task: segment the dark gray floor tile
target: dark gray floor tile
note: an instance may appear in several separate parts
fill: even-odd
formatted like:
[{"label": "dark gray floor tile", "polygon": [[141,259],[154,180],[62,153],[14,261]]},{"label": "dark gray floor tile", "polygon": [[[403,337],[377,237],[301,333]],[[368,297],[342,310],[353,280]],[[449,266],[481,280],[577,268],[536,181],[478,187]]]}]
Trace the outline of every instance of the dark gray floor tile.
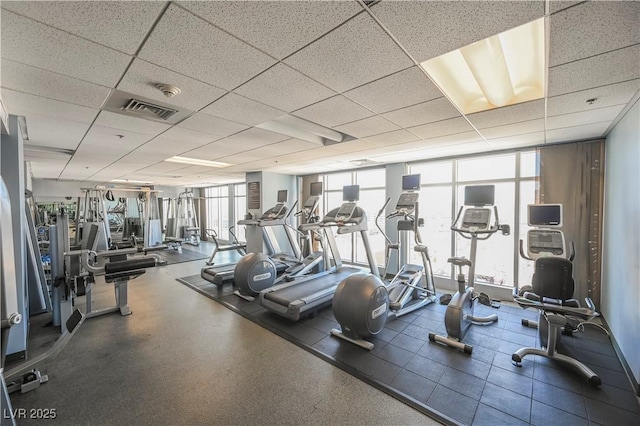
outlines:
[{"label": "dark gray floor tile", "polygon": [[496,355],[496,352],[488,348],[478,345],[473,346],[472,358],[477,361],[481,361],[488,364],[492,364],[494,359]]},{"label": "dark gray floor tile", "polygon": [[391,384],[395,378],[402,370],[402,368],[382,359],[371,356],[363,364],[359,370],[364,373],[381,382],[387,384]]},{"label": "dark gray floor tile", "polygon": [[476,400],[479,400],[485,385],[485,381],[476,377],[452,368],[449,366],[440,380],[439,384]]},{"label": "dark gray floor tile", "polygon": [[598,366],[591,366],[592,370],[601,378],[603,384],[616,387],[625,390],[629,390],[630,386],[628,376],[624,373],[606,368]]},{"label": "dark gray floor tile", "polygon": [[390,385],[407,395],[423,403],[425,403],[432,393],[435,388],[437,383],[407,370],[402,370],[396,377]]},{"label": "dark gray floor tile", "polygon": [[475,324],[471,326],[471,330],[475,333],[493,337],[498,339],[501,338],[503,331],[504,333],[504,328],[498,327],[496,322],[489,324]]},{"label": "dark gray floor tile", "polygon": [[639,424],[640,417],[637,412],[634,412],[618,408],[603,402],[589,398],[586,398],[586,406],[590,421],[594,421],[603,425],[630,426],[635,426]]},{"label": "dark gray floor tile", "polygon": [[478,401],[451,390],[441,385],[437,385],[433,392],[427,401],[427,405],[447,416],[463,424],[471,424],[473,418],[478,405]]},{"label": "dark gray floor tile", "polygon": [[520,394],[527,397],[531,397],[532,394],[533,380],[529,377],[506,370],[494,365],[493,364],[487,378],[487,381],[498,386]]},{"label": "dark gray floor tile", "polygon": [[435,332],[442,323],[442,319],[434,319],[422,316],[415,319],[412,324],[417,326],[428,330],[431,332]]},{"label": "dark gray floor tile", "polygon": [[412,352],[415,353],[426,343],[423,341],[404,334],[400,333],[390,342],[391,344]]},{"label": "dark gray floor tile", "polygon": [[393,345],[394,344],[388,344],[379,352],[375,355],[380,358],[390,362],[401,367],[404,367],[414,355],[414,353]]},{"label": "dark gray floor tile", "polygon": [[407,364],[404,368],[421,376],[429,379],[435,382],[439,381],[447,369],[447,366],[416,354]]},{"label": "dark gray floor tile", "polygon": [[491,364],[480,361],[472,357],[464,356],[458,356],[453,358],[448,366],[464,372],[470,374],[483,380],[487,378],[489,371],[491,367]]},{"label": "dark gray floor tile", "polygon": [[403,317],[391,320],[389,320],[385,325],[385,327],[395,331],[401,332],[411,323],[404,321],[404,317]]},{"label": "dark gray floor tile", "polygon": [[603,402],[638,414],[640,419],[640,407],[637,396],[629,389],[625,390],[604,384],[599,388],[595,388],[591,386],[583,386],[583,393],[585,397]]},{"label": "dark gray floor tile", "polygon": [[538,381],[534,381],[533,388],[533,399],[556,408],[570,413],[580,417],[587,418],[587,412],[583,395],[564,389]]},{"label": "dark gray floor tile", "polygon": [[398,335],[398,332],[385,327],[382,331],[370,339],[372,342],[379,341],[387,343],[389,342]]},{"label": "dark gray floor tile", "polygon": [[530,417],[531,399],[516,393],[497,386],[490,383],[486,383],[481,397],[480,402],[497,409],[505,412],[510,415],[522,420],[528,422]]},{"label": "dark gray floor tile", "polygon": [[531,424],[537,426],[560,425],[575,426],[589,426],[589,421],[585,418],[577,416],[537,401],[532,401],[531,420]]},{"label": "dark gray floor tile", "polygon": [[459,354],[455,349],[451,348],[439,343],[429,341],[418,350],[417,354],[433,360],[442,364],[448,365],[454,357],[459,356],[467,356],[469,355]]},{"label": "dark gray floor tile", "polygon": [[335,354],[338,352],[342,344],[339,339],[333,336],[329,335],[312,345],[312,347],[329,356],[335,358]]},{"label": "dark gray floor tile", "polygon": [[509,415],[501,411],[487,405],[480,403],[474,416],[472,426],[497,426],[502,425],[517,426],[522,425],[520,426],[528,425],[529,423]]},{"label": "dark gray floor tile", "polygon": [[503,330],[504,331],[501,337],[503,340],[520,345],[524,347],[529,347],[537,345],[537,336],[533,336],[525,334],[520,331]]},{"label": "dark gray floor tile", "polygon": [[411,324],[402,329],[402,334],[404,334],[424,342],[428,341],[428,337],[429,331],[423,328]]},{"label": "dark gray floor tile", "polygon": [[584,380],[582,376],[570,367],[562,368],[553,368],[536,363],[534,369],[534,374],[533,376],[534,380],[538,380],[576,393],[582,393],[582,381]]},{"label": "dark gray floor tile", "polygon": [[317,330],[329,334],[332,328],[340,329],[340,325],[337,322],[331,321],[319,315],[318,315],[313,318],[306,320],[305,323],[309,326]]}]

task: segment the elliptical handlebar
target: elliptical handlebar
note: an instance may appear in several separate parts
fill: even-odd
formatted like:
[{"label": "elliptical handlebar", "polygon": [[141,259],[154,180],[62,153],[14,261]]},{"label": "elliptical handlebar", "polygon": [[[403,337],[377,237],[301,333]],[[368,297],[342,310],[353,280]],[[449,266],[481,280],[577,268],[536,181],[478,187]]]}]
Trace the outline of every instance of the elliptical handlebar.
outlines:
[{"label": "elliptical handlebar", "polygon": [[[391,197],[388,197],[382,208],[381,208],[376,216],[375,220],[375,224],[378,229],[384,237],[388,244],[393,244],[379,224],[379,220],[382,215],[383,215],[385,210],[391,199]],[[389,215],[385,218],[389,219]]]}]

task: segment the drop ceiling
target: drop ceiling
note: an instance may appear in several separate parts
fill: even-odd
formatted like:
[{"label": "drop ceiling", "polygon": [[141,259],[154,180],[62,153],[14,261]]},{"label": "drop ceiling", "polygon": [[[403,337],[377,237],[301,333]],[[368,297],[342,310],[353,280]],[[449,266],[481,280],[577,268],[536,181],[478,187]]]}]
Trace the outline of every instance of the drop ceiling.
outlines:
[{"label": "drop ceiling", "polygon": [[[259,170],[296,174],[324,172],[353,168],[355,160],[367,159],[377,163],[403,162],[604,137],[640,94],[640,2],[616,1],[510,1],[506,2],[380,1],[368,6],[362,1],[285,1],[135,2],[1,1],[1,96],[8,113],[26,116],[29,134],[26,146],[70,150],[74,155],[28,155],[34,178],[104,182],[119,178],[172,186],[193,186],[243,180],[245,172]],[[468,115],[462,114],[417,65],[423,61],[544,16],[548,17],[548,84],[545,99]],[[330,146],[322,146],[254,127],[287,113],[354,136],[356,140]],[[125,116],[102,109],[115,90],[191,112],[187,118],[174,125]],[[173,155],[232,163],[231,167],[219,169],[164,162]],[[166,98],[156,87],[157,83],[174,84],[182,90],[178,97]]]}]

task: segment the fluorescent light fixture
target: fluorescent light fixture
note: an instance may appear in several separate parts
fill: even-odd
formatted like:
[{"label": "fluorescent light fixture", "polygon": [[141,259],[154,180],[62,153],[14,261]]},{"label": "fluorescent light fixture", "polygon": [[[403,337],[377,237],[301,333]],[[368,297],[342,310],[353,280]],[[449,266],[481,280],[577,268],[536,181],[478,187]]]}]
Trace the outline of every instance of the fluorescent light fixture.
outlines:
[{"label": "fluorescent light fixture", "polygon": [[255,126],[262,129],[282,134],[321,145],[329,145],[354,140],[355,138],[351,136],[323,126],[291,115],[284,115],[273,120],[262,123]]},{"label": "fluorescent light fixture", "polygon": [[420,64],[439,87],[464,114],[472,113],[543,98],[545,87],[545,60],[544,17],[534,21],[426,61]]},{"label": "fluorescent light fixture", "polygon": [[206,166],[211,167],[222,168],[232,166],[233,164],[221,162],[205,160],[193,158],[185,157],[175,156],[164,160],[170,162],[180,163],[194,165]]},{"label": "fluorescent light fixture", "polygon": [[133,180],[125,179],[113,179],[109,182],[122,183],[132,183],[147,184],[151,184],[154,182],[146,181]]}]

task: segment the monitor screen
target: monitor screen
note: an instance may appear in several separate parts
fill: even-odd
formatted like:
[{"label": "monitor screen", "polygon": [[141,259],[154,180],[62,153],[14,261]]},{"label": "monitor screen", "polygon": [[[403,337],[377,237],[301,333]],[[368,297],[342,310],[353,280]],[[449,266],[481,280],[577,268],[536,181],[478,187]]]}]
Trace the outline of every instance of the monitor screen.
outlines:
[{"label": "monitor screen", "polygon": [[420,188],[420,174],[413,174],[411,175],[406,175],[402,176],[402,190],[406,191],[409,190],[419,190]]},{"label": "monitor screen", "polygon": [[562,227],[562,204],[544,204],[542,205],[528,205],[528,226],[549,227]]},{"label": "monitor screen", "polygon": [[343,201],[355,201],[359,200],[359,185],[345,185],[347,186],[343,186]]},{"label": "monitor screen", "polygon": [[286,190],[279,190],[277,194],[277,203],[285,203],[287,200],[288,195],[288,191]]},{"label": "monitor screen", "polygon": [[495,185],[479,185],[477,186],[466,186],[465,191],[464,204],[474,206],[489,206],[494,204],[495,189]]},{"label": "monitor screen", "polygon": [[322,195],[323,187],[323,186],[322,182],[312,182],[310,185],[310,196],[317,196]]}]

